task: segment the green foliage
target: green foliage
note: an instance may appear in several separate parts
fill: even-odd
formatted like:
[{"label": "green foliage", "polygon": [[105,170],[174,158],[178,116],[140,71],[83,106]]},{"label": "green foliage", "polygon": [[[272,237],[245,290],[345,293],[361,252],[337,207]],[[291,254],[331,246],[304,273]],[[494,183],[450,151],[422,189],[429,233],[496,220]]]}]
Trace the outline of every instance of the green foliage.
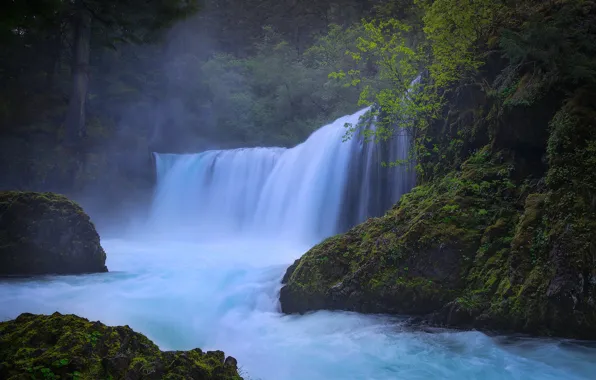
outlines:
[{"label": "green foliage", "polygon": [[591,10],[595,5],[593,1],[568,0],[529,5],[521,4],[509,10],[509,15],[513,12],[524,21],[521,25],[507,25],[500,34],[499,43],[501,50],[510,63],[503,71],[495,83],[506,99],[506,103],[513,105],[529,105],[537,101],[552,88],[567,88],[581,84],[596,83],[596,63],[593,58],[596,51],[596,45],[590,37],[594,33],[590,26],[596,20]]},{"label": "green foliage", "polygon": [[486,53],[483,45],[488,38],[498,25],[498,16],[504,7],[502,2],[490,0],[439,0],[430,2],[423,2],[426,11],[423,19],[425,36],[432,51],[429,68],[433,84],[439,88],[443,88],[464,78],[472,77],[485,62]]},{"label": "green foliage", "polygon": [[31,367],[27,368],[27,372],[31,373],[31,378],[34,379],[53,380],[58,379],[61,377],[53,373],[51,369],[46,367],[40,366],[34,366],[36,367]]},{"label": "green foliage", "polygon": [[60,359],[53,362],[52,365],[55,367],[61,367],[65,366],[69,364],[69,359],[63,358],[64,359]]},{"label": "green foliage", "polygon": [[356,48],[350,52],[353,61],[373,63],[378,69],[378,75],[371,79],[363,75],[354,78],[341,71],[332,73],[331,77],[362,86],[360,94],[360,104],[377,104],[380,108],[375,111],[377,118],[376,139],[387,140],[395,133],[409,133],[416,143],[412,158],[428,157],[439,152],[430,152],[426,132],[431,123],[441,116],[445,103],[445,91],[448,86],[472,78],[485,61],[486,55],[479,46],[495,29],[497,16],[503,7],[490,1],[467,1],[439,0],[433,2],[421,1],[407,2],[403,6],[406,10],[397,11],[388,6],[381,8],[377,18],[363,21],[364,34],[359,38]]},{"label": "green foliage", "polygon": [[301,55],[271,28],[265,28],[263,38],[256,43],[256,55],[240,58],[230,54],[216,54],[201,66],[200,78],[204,78],[208,98],[205,107],[215,115],[214,128],[220,133],[224,133],[228,139],[249,144],[257,144],[267,140],[271,144],[292,145],[297,143],[325,122],[354,110],[358,93],[357,89],[347,88],[327,78],[328,72],[347,63],[344,54],[357,30],[346,30],[333,24],[327,33]]},{"label": "green foliage", "polygon": [[[357,70],[333,72],[330,77],[349,85],[357,84],[360,88],[360,104],[377,104],[380,109],[374,109],[379,124],[375,132],[376,140],[384,140],[404,130],[415,139],[414,157],[419,162],[418,169],[428,172],[421,178],[432,176],[436,168],[426,165],[430,161],[439,159],[442,165],[459,165],[467,157],[460,157],[469,141],[494,132],[487,128],[494,120],[491,115],[501,117],[510,108],[531,106],[553,87],[566,91],[580,83],[594,83],[596,67],[593,57],[596,52],[596,47],[587,36],[592,34],[594,2],[572,0],[536,3],[531,1],[513,2],[441,0],[431,1],[420,0],[392,6],[381,6],[374,18],[362,21],[363,34],[349,54],[356,63],[366,62],[378,68],[378,75],[370,77]],[[477,86],[496,112],[486,115],[483,122],[473,125],[448,118],[458,112],[478,115],[483,109],[465,109],[468,105],[454,100],[466,91],[466,86]],[[447,138],[438,138],[434,128],[445,118],[451,123]],[[348,132],[355,133],[359,128],[353,125]],[[509,62],[500,61],[498,55],[504,56]]]},{"label": "green foliage", "polygon": [[97,345],[98,341],[102,334],[98,331],[94,331],[89,334],[87,334],[87,339],[90,344],[94,347]]},{"label": "green foliage", "polygon": [[[163,127],[164,139],[197,140],[222,140],[231,145],[293,145],[306,137],[315,127],[356,108],[357,90],[344,88],[326,77],[329,71],[350,67],[345,51],[355,44],[358,28],[349,29],[342,26],[358,19],[365,10],[354,0],[327,2],[304,1],[289,7],[286,1],[228,1],[224,7],[217,1],[205,1],[200,14],[182,28],[178,28],[168,41],[158,40],[159,32],[198,10],[198,1],[159,0],[125,2],[83,0],[74,2],[12,2],[0,18],[1,37],[5,37],[6,47],[0,56],[7,65],[0,70],[0,82],[7,91],[0,91],[0,124],[11,133],[31,124],[44,123],[60,143],[65,131],[60,131],[71,86],[70,76],[72,27],[70,14],[81,9],[92,14],[93,22],[91,42],[89,112],[88,120],[99,119],[106,129],[100,139],[89,136],[85,146],[105,145],[103,141],[124,137],[132,141],[136,136],[151,136],[156,123]],[[217,64],[229,67],[228,63],[235,65],[229,79]],[[131,42],[153,42],[157,44],[143,47],[130,46]]]},{"label": "green foliage", "polygon": [[[97,1],[93,0],[9,2],[7,11],[0,14],[0,40],[3,46],[0,59],[3,63],[0,72],[0,82],[2,86],[0,93],[0,125],[9,132],[39,122],[52,125],[54,130],[58,130],[63,121],[72,81],[73,65],[73,44],[76,29],[74,13],[83,12],[90,15],[92,21],[91,50],[92,59],[102,55],[106,46],[115,49],[131,42],[136,43],[154,41],[161,31],[198,10],[198,1],[159,0],[141,1]],[[111,84],[120,94],[137,91],[144,83],[137,83],[135,88],[126,79]],[[94,66],[92,61],[90,74],[95,74]]]},{"label": "green foliage", "polygon": [[379,69],[375,76],[366,76],[360,70],[340,71],[330,73],[330,78],[342,80],[346,85],[359,86],[363,89],[360,93],[359,104],[364,105],[378,104],[383,112],[376,111],[377,120],[376,137],[383,140],[389,138],[392,133],[391,129],[399,122],[401,128],[408,128],[415,122],[420,110],[420,83],[415,81],[421,69],[421,62],[419,54],[409,45],[408,37],[411,36],[412,27],[396,19],[372,20],[363,22],[363,35],[358,38],[356,46],[350,53],[351,58],[357,63],[373,64]]}]

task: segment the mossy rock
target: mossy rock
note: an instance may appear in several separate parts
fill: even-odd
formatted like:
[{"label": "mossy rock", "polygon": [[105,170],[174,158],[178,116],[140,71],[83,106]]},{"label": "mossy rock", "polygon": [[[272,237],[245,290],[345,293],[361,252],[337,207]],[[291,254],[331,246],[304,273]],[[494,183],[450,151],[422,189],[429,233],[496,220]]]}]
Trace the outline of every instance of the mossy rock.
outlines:
[{"label": "mossy rock", "polygon": [[51,316],[45,315],[22,314],[14,320],[0,323],[0,378],[9,380],[26,379],[77,379],[81,380],[112,379],[149,379],[242,380],[238,373],[236,360],[231,357],[226,358],[222,351],[203,352],[199,348],[188,351],[160,351],[158,347],[143,335],[135,332],[127,326],[119,327],[110,327],[98,322],[92,322],[78,316],[55,313]]},{"label": "mossy rock", "polygon": [[50,193],[9,191],[0,193],[0,275],[78,274],[83,273],[106,272],[106,254],[100,244],[100,238],[89,217],[78,204],[61,195]]},{"label": "mossy rock", "polygon": [[343,234],[328,239],[313,248],[291,267],[285,277],[286,285],[282,288],[280,296],[283,311],[290,313],[321,309],[339,309],[375,313],[395,313],[422,314],[431,312],[451,301],[466,288],[465,277],[481,244],[483,233],[491,224],[496,215],[509,212],[509,184],[507,180],[508,171],[506,163],[495,163],[501,158],[490,156],[487,147],[467,162],[461,173],[445,177],[436,183],[416,187],[383,217],[371,219]]},{"label": "mossy rock", "polygon": [[592,195],[579,187],[565,189],[563,198],[560,190],[543,188],[544,192],[532,193],[532,186],[515,186],[510,180],[516,169],[506,152],[491,152],[490,147],[486,147],[466,160],[458,171],[415,188],[383,217],[370,219],[344,234],[332,237],[314,247],[288,269],[280,295],[282,310],[287,313],[299,313],[323,309],[356,311],[360,312],[423,315],[427,321],[438,325],[523,332],[538,335],[551,335],[590,339],[596,338],[596,215],[584,199]]}]

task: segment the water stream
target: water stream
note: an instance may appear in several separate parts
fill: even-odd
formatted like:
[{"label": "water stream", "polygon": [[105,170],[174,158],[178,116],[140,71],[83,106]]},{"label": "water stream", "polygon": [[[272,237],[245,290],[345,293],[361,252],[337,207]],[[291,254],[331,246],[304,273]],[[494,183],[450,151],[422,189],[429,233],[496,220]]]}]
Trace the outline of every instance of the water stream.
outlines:
[{"label": "water stream", "polygon": [[596,348],[568,341],[501,337],[490,337],[480,332],[426,331],[405,328],[399,318],[338,312],[318,312],[303,316],[286,316],[278,313],[277,294],[280,279],[286,267],[305,247],[291,247],[284,242],[243,241],[202,244],[144,239],[143,241],[110,240],[103,243],[109,254],[108,266],[113,272],[98,275],[49,277],[33,280],[18,280],[0,283],[0,319],[10,319],[22,312],[45,313],[72,313],[112,325],[127,325],[145,334],[163,349],[220,349],[237,358],[247,379],[282,380],[481,379],[551,380],[568,379],[593,379],[596,372]]}]

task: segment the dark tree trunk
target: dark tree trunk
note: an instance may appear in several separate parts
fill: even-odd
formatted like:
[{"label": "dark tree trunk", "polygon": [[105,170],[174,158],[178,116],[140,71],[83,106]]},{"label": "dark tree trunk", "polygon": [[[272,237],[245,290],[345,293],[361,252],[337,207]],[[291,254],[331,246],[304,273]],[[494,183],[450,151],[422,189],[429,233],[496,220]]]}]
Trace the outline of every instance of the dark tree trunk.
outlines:
[{"label": "dark tree trunk", "polygon": [[71,93],[68,110],[65,123],[67,140],[71,144],[77,144],[85,135],[85,108],[88,89],[89,75],[90,40],[91,28],[91,14],[86,10],[82,4],[82,0],[76,2],[76,12],[74,16],[73,43],[72,80],[73,80]]},{"label": "dark tree trunk", "polygon": [[56,77],[56,73],[61,54],[61,49],[62,31],[59,25],[54,31],[52,35],[47,42],[47,54],[49,58],[48,63],[46,70],[46,86],[49,91],[52,91],[54,87]]}]

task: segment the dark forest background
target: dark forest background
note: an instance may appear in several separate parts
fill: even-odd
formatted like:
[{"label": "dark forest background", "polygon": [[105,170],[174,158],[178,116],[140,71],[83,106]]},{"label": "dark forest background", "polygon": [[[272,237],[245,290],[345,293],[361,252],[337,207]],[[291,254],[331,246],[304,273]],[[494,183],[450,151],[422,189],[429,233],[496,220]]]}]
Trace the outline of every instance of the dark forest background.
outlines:
[{"label": "dark forest background", "polygon": [[[337,1],[244,1],[236,0],[174,1],[160,0],[127,2],[83,0],[71,2],[56,0],[9,1],[0,18],[0,41],[3,47],[0,53],[0,184],[2,188],[44,190],[66,193],[82,201],[93,199],[98,209],[115,208],[144,202],[150,195],[154,180],[151,152],[196,152],[207,149],[247,146],[292,146],[302,141],[315,129],[339,116],[358,109],[359,89],[329,77],[329,72],[356,65],[345,53],[355,45],[360,27],[348,28],[373,11],[378,4],[374,1],[341,0]],[[375,68],[367,68],[374,77]]]}]

